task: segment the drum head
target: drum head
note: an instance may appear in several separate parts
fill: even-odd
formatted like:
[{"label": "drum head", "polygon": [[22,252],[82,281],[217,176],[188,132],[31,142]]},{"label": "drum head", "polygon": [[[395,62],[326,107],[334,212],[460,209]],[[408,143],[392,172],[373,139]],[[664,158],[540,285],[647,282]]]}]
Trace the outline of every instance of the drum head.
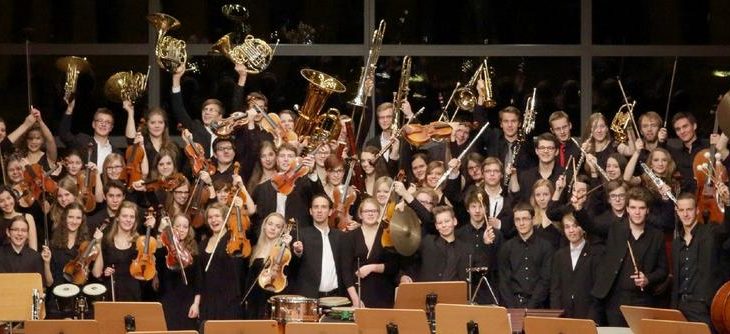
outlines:
[{"label": "drum head", "polygon": [[64,298],[72,297],[78,295],[80,291],[79,287],[73,284],[65,283],[67,284],[61,284],[55,287],[52,292],[55,296],[59,297]]},{"label": "drum head", "polygon": [[105,286],[101,284],[97,283],[93,283],[87,285],[83,287],[83,292],[85,295],[92,296],[97,296],[105,294],[107,290]]},{"label": "drum head", "polygon": [[319,302],[320,306],[326,307],[330,307],[343,306],[351,304],[350,300],[345,297],[333,296],[331,297],[325,297],[319,298]]},{"label": "drum head", "polygon": [[274,303],[277,301],[282,300],[288,300],[300,298],[304,298],[304,297],[300,295],[295,295],[283,294],[281,295],[277,295],[271,296],[268,300],[268,302],[273,304]]}]

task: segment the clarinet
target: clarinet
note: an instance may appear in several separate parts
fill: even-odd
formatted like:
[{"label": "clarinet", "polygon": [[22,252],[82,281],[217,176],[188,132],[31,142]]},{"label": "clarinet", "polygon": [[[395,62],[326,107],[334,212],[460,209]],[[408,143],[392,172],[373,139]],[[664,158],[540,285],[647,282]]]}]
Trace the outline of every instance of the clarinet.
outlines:
[{"label": "clarinet", "polygon": [[[641,164],[640,164],[644,172],[651,180],[655,185],[657,189],[658,189],[666,183],[650,169],[646,164],[642,162]],[[676,197],[674,195],[671,190],[667,192],[666,196],[676,205],[677,203]]]},{"label": "clarinet", "polygon": [[503,185],[508,187],[511,176],[511,167],[514,167],[517,156],[525,139],[525,134],[523,130],[519,128],[517,138],[514,143],[511,153],[510,158],[510,164],[506,167],[509,167],[509,170],[506,169],[504,173]]},{"label": "clarinet", "polygon": [[32,300],[31,319],[34,320],[40,320],[40,311],[42,300],[38,289],[32,289]]}]

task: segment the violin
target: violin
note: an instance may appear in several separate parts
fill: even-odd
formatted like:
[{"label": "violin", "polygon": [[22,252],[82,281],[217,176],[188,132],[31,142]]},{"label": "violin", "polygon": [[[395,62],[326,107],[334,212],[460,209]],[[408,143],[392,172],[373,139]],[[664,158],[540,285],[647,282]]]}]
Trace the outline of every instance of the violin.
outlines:
[{"label": "violin", "polygon": [[[291,163],[287,171],[280,172],[272,176],[271,181],[276,191],[285,195],[289,195],[294,189],[296,180],[306,175],[310,172],[310,169],[303,164],[303,159],[297,159],[297,164]],[[317,145],[315,149],[311,150],[311,152],[316,152],[324,143],[322,142]]]},{"label": "violin", "polygon": [[[96,207],[96,199],[94,189],[96,186],[96,172],[87,167],[85,171],[77,174],[77,183],[79,187],[79,194],[80,200],[84,208],[84,212],[88,213],[93,211]],[[87,161],[89,161],[94,147],[93,143],[89,143],[87,149]]]},{"label": "violin", "polygon": [[190,162],[194,174],[198,174],[202,171],[206,171],[211,175],[216,172],[216,166],[208,159],[206,159],[205,151],[201,144],[193,141],[192,134],[179,124],[178,125],[178,130],[183,134],[181,137],[186,143],[184,151]]},{"label": "violin", "polygon": [[[722,223],[724,220],[724,214],[723,205],[719,200],[717,196],[716,183],[720,182],[724,183],[728,182],[728,175],[726,167],[720,161],[719,153],[717,153],[714,145],[710,145],[709,149],[704,149],[695,154],[693,161],[693,166],[694,176],[697,185],[696,194],[695,192],[698,212],[697,219],[700,223],[710,222],[715,223]],[[718,113],[715,111],[715,119],[713,129],[713,134],[717,134],[719,126],[718,118]]]},{"label": "violin", "polygon": [[160,237],[161,242],[167,248],[167,254],[165,259],[167,268],[173,270],[182,270],[184,279],[187,283],[187,279],[185,276],[184,269],[190,266],[193,262],[193,258],[189,251],[182,246],[180,241],[177,237],[173,230],[171,221],[164,208],[160,205],[161,222],[165,227]]},{"label": "violin", "polygon": [[25,166],[23,173],[23,180],[14,186],[15,191],[19,196],[19,203],[22,207],[29,208],[36,200],[40,198],[43,193],[55,194],[58,190],[58,186],[56,182],[46,174],[40,164],[33,164]]},{"label": "violin", "polygon": [[[142,165],[145,155],[143,144],[141,142],[130,146],[126,149],[125,156],[126,165],[125,166],[125,170],[121,178],[127,182],[128,189],[132,189],[133,183],[143,179]],[[142,132],[146,120],[142,118],[137,129],[137,132]]]},{"label": "violin", "polygon": [[351,207],[357,198],[357,193],[354,191],[350,191],[349,185],[353,176],[354,166],[354,162],[351,162],[349,167],[347,176],[344,184],[335,187],[333,193],[333,206],[334,210],[329,218],[329,223],[330,227],[339,229],[343,231],[347,230],[348,215]]},{"label": "violin", "polygon": [[450,124],[445,122],[437,121],[426,125],[416,124],[408,124],[404,126],[403,131],[405,135],[405,139],[413,146],[419,147],[427,143],[432,139],[436,140],[449,139],[453,130]]},{"label": "violin", "polygon": [[[395,181],[391,186],[389,192],[389,198],[391,198],[387,204],[382,214],[381,221],[384,225],[383,232],[381,236],[381,245],[384,247],[393,247],[393,243],[391,237],[391,233],[389,227],[395,212],[396,206],[399,201],[399,197],[391,197],[394,190]],[[404,182],[406,176],[405,171],[401,169],[398,173],[395,180],[399,182]]]},{"label": "violin", "polygon": [[[157,248],[157,242],[155,238],[151,236],[151,227],[147,226],[145,236],[144,238],[137,238],[136,247],[138,253],[136,258],[132,262],[129,269],[132,277],[139,280],[148,281],[154,278],[156,274],[155,260],[155,256],[154,254]],[[149,208],[147,212],[148,217],[154,215],[154,208]]]},{"label": "violin", "polygon": [[[233,195],[231,199],[230,207],[226,217],[226,223],[231,235],[227,244],[226,250],[229,255],[236,257],[246,257],[250,256],[252,250],[250,240],[247,239],[246,233],[250,226],[250,220],[247,214],[243,214],[240,206],[235,204],[235,199],[240,198],[244,203],[247,199],[245,188],[238,184],[233,187]],[[238,174],[240,165],[235,161],[233,173]]]},{"label": "violin", "polygon": [[237,129],[247,125],[249,121],[246,113],[242,112],[234,112],[227,118],[225,118],[211,124],[211,129],[217,136],[222,137],[227,137],[231,135]]},{"label": "violin", "polygon": [[171,192],[185,182],[186,177],[182,174],[177,172],[167,177],[163,177],[155,180],[147,180],[142,183],[145,187],[146,191],[153,191],[162,190],[167,192]]},{"label": "violin", "polygon": [[287,130],[281,125],[281,121],[279,117],[276,113],[264,113],[254,102],[252,105],[261,116],[261,120],[259,123],[260,127],[265,131],[271,134],[274,138],[274,143],[276,147],[280,147],[282,143],[298,141],[298,136],[293,130]]},{"label": "violin", "polygon": [[262,289],[276,293],[279,293],[285,289],[287,285],[287,277],[284,273],[285,266],[288,266],[292,256],[288,243],[285,242],[285,236],[290,235],[295,220],[291,219],[284,228],[277,242],[273,245],[263,268],[257,280],[259,285]]},{"label": "violin", "polygon": [[[83,285],[88,281],[89,267],[90,263],[95,261],[101,251],[100,248],[94,251],[97,246],[97,240],[93,238],[89,241],[84,241],[79,245],[78,254],[75,258],[66,264],[63,269],[63,276],[67,281],[77,285]],[[103,231],[108,226],[109,220],[107,219],[98,230]]]},{"label": "violin", "polygon": [[199,228],[205,224],[205,219],[204,215],[205,207],[210,198],[210,192],[209,187],[204,184],[198,176],[190,196],[186,204],[184,212],[186,216],[190,217],[191,224],[195,229]]}]

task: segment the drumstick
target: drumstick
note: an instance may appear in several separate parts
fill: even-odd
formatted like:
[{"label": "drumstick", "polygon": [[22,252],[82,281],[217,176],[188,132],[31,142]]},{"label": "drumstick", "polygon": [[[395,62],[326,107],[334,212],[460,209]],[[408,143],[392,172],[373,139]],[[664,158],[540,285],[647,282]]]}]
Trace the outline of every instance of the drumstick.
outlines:
[{"label": "drumstick", "polygon": [[[636,275],[640,274],[639,273],[638,267],[636,262],[632,248],[629,240],[627,240],[627,244],[629,252]],[[644,291],[643,287],[639,287],[642,292]]]}]

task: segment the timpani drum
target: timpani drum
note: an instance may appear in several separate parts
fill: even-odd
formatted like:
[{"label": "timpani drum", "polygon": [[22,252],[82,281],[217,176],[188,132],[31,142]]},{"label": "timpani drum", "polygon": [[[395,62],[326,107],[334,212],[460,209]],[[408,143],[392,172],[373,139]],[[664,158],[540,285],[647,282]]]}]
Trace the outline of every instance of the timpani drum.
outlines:
[{"label": "timpani drum", "polygon": [[319,304],[317,299],[302,297],[304,296],[286,295],[277,295],[269,298],[269,302],[271,309],[271,319],[276,320],[281,323],[290,322],[317,322],[319,319]]},{"label": "timpani drum", "polygon": [[57,307],[59,311],[67,314],[75,312],[76,297],[79,295],[80,291],[79,287],[73,284],[67,283],[65,284],[61,284],[53,288],[52,292],[55,298]]}]

